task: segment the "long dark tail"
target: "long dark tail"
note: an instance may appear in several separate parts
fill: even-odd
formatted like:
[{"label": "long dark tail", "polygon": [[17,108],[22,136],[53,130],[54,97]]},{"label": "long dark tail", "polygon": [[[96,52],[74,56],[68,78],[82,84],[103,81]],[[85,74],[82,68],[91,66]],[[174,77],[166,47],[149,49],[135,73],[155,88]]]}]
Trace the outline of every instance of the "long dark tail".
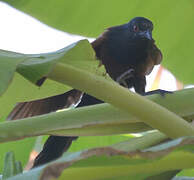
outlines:
[{"label": "long dark tail", "polygon": [[[32,168],[42,165],[58,158],[65,152],[67,151],[72,143],[72,141],[78,138],[79,137],[75,137],[57,136],[50,136],[44,145],[43,149],[36,158],[35,160]],[[104,102],[86,94],[84,94],[81,101],[77,107],[81,107],[91,105],[102,103]]]},{"label": "long dark tail", "polygon": [[44,145],[43,149],[38,155],[35,160],[32,168],[39,166],[56,159],[62,155],[63,153],[64,152],[68,150],[68,149],[71,145],[73,140],[77,139],[79,137],[72,137],[54,136],[50,136],[47,140],[45,144]]}]

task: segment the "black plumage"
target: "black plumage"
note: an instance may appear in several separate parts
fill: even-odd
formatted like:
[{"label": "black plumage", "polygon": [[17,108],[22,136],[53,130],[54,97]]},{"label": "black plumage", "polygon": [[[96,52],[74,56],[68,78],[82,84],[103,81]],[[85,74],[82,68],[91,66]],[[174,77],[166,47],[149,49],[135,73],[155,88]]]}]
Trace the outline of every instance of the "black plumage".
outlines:
[{"label": "black plumage", "polygon": [[[109,28],[93,42],[91,44],[96,53],[96,56],[105,67],[107,72],[113,80],[117,81],[119,84],[128,88],[134,87],[135,91],[141,95],[145,94],[146,81],[145,76],[151,72],[154,66],[160,63],[162,59],[162,54],[155,44],[155,42],[152,37],[153,23],[149,20],[142,17],[136,17],[126,24]],[[77,107],[79,107],[96,104],[103,103],[103,101],[97,99],[87,94],[84,94],[77,90],[72,90],[61,95],[35,101],[27,102],[17,104],[7,119],[18,119],[52,112],[69,106],[78,103],[81,99],[81,101]],[[73,140],[74,140],[78,137],[68,137],[50,136],[44,146],[42,150],[35,160],[34,167],[51,161],[61,156],[63,152],[67,151]]]}]

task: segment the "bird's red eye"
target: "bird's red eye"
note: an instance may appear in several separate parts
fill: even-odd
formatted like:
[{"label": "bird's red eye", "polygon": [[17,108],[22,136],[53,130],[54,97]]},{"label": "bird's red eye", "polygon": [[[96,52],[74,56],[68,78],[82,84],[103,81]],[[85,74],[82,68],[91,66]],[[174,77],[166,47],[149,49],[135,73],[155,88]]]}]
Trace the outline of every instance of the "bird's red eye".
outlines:
[{"label": "bird's red eye", "polygon": [[133,28],[134,32],[138,32],[139,30],[138,26],[134,25]]}]

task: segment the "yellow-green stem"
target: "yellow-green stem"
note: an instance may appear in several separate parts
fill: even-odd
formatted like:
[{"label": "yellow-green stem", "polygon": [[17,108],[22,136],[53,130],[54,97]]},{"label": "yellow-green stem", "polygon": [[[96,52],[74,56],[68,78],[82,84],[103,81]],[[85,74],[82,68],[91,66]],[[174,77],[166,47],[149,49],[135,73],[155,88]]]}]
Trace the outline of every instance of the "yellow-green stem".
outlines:
[{"label": "yellow-green stem", "polygon": [[158,129],[164,133],[168,136],[172,138],[176,138],[182,136],[187,136],[194,135],[194,130],[189,123],[186,122],[181,118],[175,114],[160,106],[139,95],[129,91],[129,90],[118,85],[117,83],[108,81],[101,77],[92,74],[77,68],[71,66],[58,63],[53,69],[53,70],[48,77],[53,80],[72,86],[107,102],[119,108],[124,110],[137,117],[152,127]]}]

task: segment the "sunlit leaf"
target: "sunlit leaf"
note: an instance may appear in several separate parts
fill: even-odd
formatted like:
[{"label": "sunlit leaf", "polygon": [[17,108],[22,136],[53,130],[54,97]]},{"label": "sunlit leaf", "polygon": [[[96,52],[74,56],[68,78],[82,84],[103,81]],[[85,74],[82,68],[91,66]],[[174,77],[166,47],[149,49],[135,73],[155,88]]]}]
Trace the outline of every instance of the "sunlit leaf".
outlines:
[{"label": "sunlit leaf", "polygon": [[45,166],[41,166],[23,174],[9,179],[11,180],[24,179],[30,176],[32,178],[35,180],[41,179],[50,179],[60,177],[59,179],[68,179],[77,180],[82,179],[89,180],[93,179],[95,180],[112,179],[116,178],[121,179],[136,177],[136,175],[141,174],[141,175],[138,179],[149,177],[151,173],[152,175],[171,170],[187,169],[188,168],[194,167],[192,162],[194,158],[193,154],[194,150],[193,146],[194,142],[193,137],[189,137],[187,138],[182,138],[178,140],[172,141],[166,145],[165,143],[158,147],[154,147],[146,150],[130,152],[117,150],[111,147],[97,148],[73,153],[63,157],[56,161]]},{"label": "sunlit leaf", "polygon": [[2,144],[0,144],[0,171],[2,172],[4,161],[4,157],[6,153],[10,151],[14,152],[16,160],[20,161],[21,163],[24,168],[29,159],[29,155],[33,148],[35,140],[35,138],[29,138],[27,139],[22,140],[15,142],[9,142]]},{"label": "sunlit leaf", "polygon": [[194,83],[193,72],[193,38],[191,34],[194,30],[193,18],[194,14],[193,7],[193,2],[190,0],[181,1],[171,0],[161,0],[157,1],[153,0],[143,1],[134,0],[132,1],[124,0],[120,1],[104,0],[93,1],[89,0],[75,1],[77,0],[55,1],[50,0],[46,1],[32,0],[27,1],[23,0],[12,1],[14,0],[3,0],[6,2],[20,10],[29,14],[46,24],[60,30],[91,37],[96,37],[104,31],[108,27],[121,24],[126,23],[135,16],[143,16],[152,20],[154,24],[154,34],[153,36],[156,40],[156,44],[158,44],[162,51],[164,56],[163,61],[163,65],[173,72],[179,79],[185,83]]},{"label": "sunlit leaf", "polygon": [[[98,68],[99,61],[95,60],[95,56],[92,48],[87,40],[82,40],[67,47],[58,51],[52,53],[31,55],[21,54],[5,51],[0,51],[0,71],[2,75],[0,77],[0,94],[4,93],[0,100],[0,106],[5,108],[0,108],[0,116],[2,120],[10,111],[17,102],[26,101],[50,96],[65,92],[69,88],[56,82],[51,80],[47,80],[40,88],[34,84],[41,84],[58,61],[62,62],[65,61],[65,64],[73,65],[91,72],[101,74],[105,72],[104,68]],[[5,93],[5,91],[8,87],[8,89]],[[13,82],[11,83],[12,78]]]},{"label": "sunlit leaf", "polygon": [[[0,124],[0,142],[4,142],[28,137],[33,136],[49,134],[56,135],[77,136],[75,135],[82,136],[108,135],[119,134],[134,133],[141,132],[154,129],[144,123],[139,119],[108,104],[104,104],[97,105],[73,109],[66,111],[62,111],[48,114],[40,116],[32,117],[15,121],[4,122]],[[193,89],[185,89],[187,90],[178,91],[173,94],[167,95],[165,99],[159,95],[149,96],[148,98],[165,107],[190,121],[190,116],[193,116],[193,109],[194,103],[192,99],[193,93],[194,93]]]},{"label": "sunlit leaf", "polygon": [[22,173],[22,169],[21,164],[20,162],[15,160],[15,157],[13,152],[9,152],[7,153],[6,153],[4,162],[4,166],[3,173],[2,175],[3,179],[7,179],[8,178],[16,175]]}]

